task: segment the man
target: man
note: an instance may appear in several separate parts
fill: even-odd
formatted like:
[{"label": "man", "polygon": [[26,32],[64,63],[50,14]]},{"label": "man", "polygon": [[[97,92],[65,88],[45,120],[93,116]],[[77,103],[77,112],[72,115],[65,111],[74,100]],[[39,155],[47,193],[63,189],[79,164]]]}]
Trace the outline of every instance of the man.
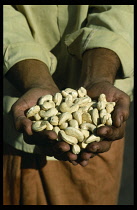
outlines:
[{"label": "man", "polygon": [[[4,111],[4,190],[4,205],[115,205],[117,201],[120,183],[123,156],[124,146],[124,133],[129,113],[130,100],[132,100],[133,80],[133,37],[132,33],[133,27],[133,9],[132,5],[4,5],[4,102],[5,106]],[[56,142],[57,135],[51,131],[43,131],[39,133],[33,132],[31,128],[32,122],[25,115],[26,110],[35,105],[40,97],[47,94],[54,94],[67,87],[77,89],[82,86],[86,88],[90,97],[95,100],[101,93],[105,93],[108,101],[116,101],[116,106],[113,115],[113,126],[105,126],[98,129],[97,134],[106,140],[92,143],[79,155],[71,154],[70,147],[66,142]]]}]

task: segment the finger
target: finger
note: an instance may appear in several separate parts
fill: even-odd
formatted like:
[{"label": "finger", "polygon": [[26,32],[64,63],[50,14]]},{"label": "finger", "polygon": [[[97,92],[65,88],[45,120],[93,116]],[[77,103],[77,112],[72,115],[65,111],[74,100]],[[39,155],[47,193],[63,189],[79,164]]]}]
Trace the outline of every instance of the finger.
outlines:
[{"label": "finger", "polygon": [[93,157],[95,156],[95,154],[90,152],[85,152],[87,151],[83,152],[82,152],[80,156],[81,159],[84,160],[88,160]]},{"label": "finger", "polygon": [[112,141],[106,141],[105,140],[98,142],[94,142],[88,145],[87,147],[87,151],[90,152],[97,153],[95,154],[100,153],[107,152],[111,147]]},{"label": "finger", "polygon": [[57,142],[54,146],[53,150],[54,150],[56,154],[60,154],[66,152],[68,152],[70,149],[70,145],[63,141],[59,141],[61,142]]},{"label": "finger", "polygon": [[78,163],[77,161],[68,161],[71,163],[75,166],[79,164]]},{"label": "finger", "polygon": [[67,152],[67,156],[69,161],[76,161],[78,157],[77,155],[72,153],[73,152],[68,151],[70,152]]},{"label": "finger", "polygon": [[120,127],[121,126],[123,122],[127,120],[129,115],[129,111],[130,103],[129,96],[125,96],[125,97],[118,100],[115,107],[114,112],[112,114],[113,125],[116,127]]},{"label": "finger", "polygon": [[118,128],[113,126],[103,126],[98,128],[97,131],[97,135],[106,139],[112,141],[123,138],[124,136],[126,124],[126,122],[125,122],[123,123],[122,123],[121,127]]},{"label": "finger", "polygon": [[82,166],[84,167],[88,165],[89,160],[84,160],[77,162]]}]

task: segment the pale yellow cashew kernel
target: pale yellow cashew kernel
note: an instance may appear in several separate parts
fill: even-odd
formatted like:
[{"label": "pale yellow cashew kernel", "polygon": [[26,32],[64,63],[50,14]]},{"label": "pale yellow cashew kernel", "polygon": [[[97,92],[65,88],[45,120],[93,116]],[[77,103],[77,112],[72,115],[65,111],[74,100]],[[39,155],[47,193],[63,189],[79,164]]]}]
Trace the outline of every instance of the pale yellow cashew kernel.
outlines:
[{"label": "pale yellow cashew kernel", "polygon": [[57,114],[58,112],[59,111],[55,108],[53,108],[49,109],[47,112],[46,110],[45,117],[47,117],[48,118],[53,116]]},{"label": "pale yellow cashew kernel", "polygon": [[84,96],[86,97],[76,98],[74,102],[74,103],[79,105],[79,107],[81,107],[86,106],[90,101],[91,103],[91,98],[88,96]]},{"label": "pale yellow cashew kernel", "polygon": [[66,112],[59,115],[59,123],[58,124],[60,125],[65,122],[68,121],[70,121],[72,118],[72,114],[70,112]]},{"label": "pale yellow cashew kernel", "polygon": [[92,123],[92,119],[90,114],[86,112],[85,111],[82,115],[82,123],[87,122],[88,123]]},{"label": "pale yellow cashew kernel", "polygon": [[88,123],[82,123],[80,126],[81,129],[83,129],[91,131],[93,133],[95,131],[96,127],[94,124]]},{"label": "pale yellow cashew kernel", "polygon": [[35,121],[37,121],[41,119],[41,115],[40,117],[39,113],[36,113],[34,116]]},{"label": "pale yellow cashew kernel", "polygon": [[90,132],[88,130],[84,129],[81,128],[80,130],[83,134],[84,135],[84,139],[88,138],[90,136]]},{"label": "pale yellow cashew kernel", "polygon": [[74,144],[73,146],[72,144],[72,153],[75,154],[79,154],[81,150],[80,146],[78,144]]},{"label": "pale yellow cashew kernel", "polygon": [[46,125],[45,121],[34,121],[32,124],[32,130],[36,131],[34,132],[39,132],[45,129],[46,129],[47,125]]},{"label": "pale yellow cashew kernel", "polygon": [[88,144],[92,142],[96,142],[94,141],[98,142],[102,140],[101,139],[99,136],[96,136],[93,134],[85,140],[84,139],[84,143]]},{"label": "pale yellow cashew kernel", "polygon": [[67,135],[64,130],[60,130],[59,133],[60,136],[61,134],[61,138],[66,142],[71,145],[77,144],[78,142],[77,138],[76,138],[72,136]]},{"label": "pale yellow cashew kernel", "polygon": [[114,104],[110,103],[107,103],[106,105],[106,109],[107,113],[111,113],[114,109]]},{"label": "pale yellow cashew kernel", "polygon": [[87,90],[83,87],[81,87],[77,90],[78,94],[79,97],[83,97],[87,95]]},{"label": "pale yellow cashew kernel", "polygon": [[79,125],[82,124],[82,113],[79,111],[77,111],[73,113],[73,117],[76,121],[77,119],[77,121]]},{"label": "pale yellow cashew kernel", "polygon": [[32,117],[40,111],[40,106],[36,105],[32,107],[27,111],[26,116],[28,117],[26,118]]},{"label": "pale yellow cashew kernel", "polygon": [[67,128],[68,126],[68,122],[65,122],[60,125],[59,126],[60,129],[63,130]]},{"label": "pale yellow cashew kernel", "polygon": [[50,120],[51,125],[58,125],[59,120],[58,116],[55,115],[51,117]]},{"label": "pale yellow cashew kernel", "polygon": [[84,140],[84,136],[83,133],[79,130],[73,127],[68,127],[64,130],[67,135],[72,136],[76,138],[77,138],[78,142],[82,142]]},{"label": "pale yellow cashew kernel", "polygon": [[41,97],[40,98],[38,102],[39,105],[41,105],[45,102],[43,101],[52,101],[53,96],[49,94],[45,95]]},{"label": "pale yellow cashew kernel", "polygon": [[[98,125],[100,122],[99,113],[97,108],[93,108],[95,109],[91,110],[91,114],[92,120],[95,125]],[[103,123],[103,122],[102,121],[102,123]]]},{"label": "pale yellow cashew kernel", "polygon": [[85,149],[86,148],[88,144],[87,144],[83,142],[79,142],[78,145],[79,145],[81,149]]},{"label": "pale yellow cashew kernel", "polygon": [[50,102],[45,101],[42,105],[41,103],[41,109],[46,111],[52,108],[55,108],[55,103],[52,101],[48,101]]},{"label": "pale yellow cashew kernel", "polygon": [[59,93],[57,93],[53,96],[53,100],[57,107],[58,106],[61,104],[62,100],[62,94],[58,92]]},{"label": "pale yellow cashew kernel", "polygon": [[79,129],[79,125],[77,121],[78,120],[73,119],[69,121],[69,126],[71,127],[75,127],[73,128]]},{"label": "pale yellow cashew kernel", "polygon": [[59,107],[60,111],[66,113],[64,112],[68,112],[72,113],[78,110],[79,109],[79,105],[77,104],[73,104],[72,106],[68,106],[70,105],[65,102],[62,102]]}]

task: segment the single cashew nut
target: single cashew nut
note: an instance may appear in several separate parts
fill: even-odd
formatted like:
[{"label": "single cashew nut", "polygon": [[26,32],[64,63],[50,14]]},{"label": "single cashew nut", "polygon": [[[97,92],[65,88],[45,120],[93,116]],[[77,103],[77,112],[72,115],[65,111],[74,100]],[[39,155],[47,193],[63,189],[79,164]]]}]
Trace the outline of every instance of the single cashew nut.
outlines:
[{"label": "single cashew nut", "polygon": [[56,93],[53,98],[53,100],[57,107],[58,106],[59,106],[62,100],[62,94],[60,93]]},{"label": "single cashew nut", "polygon": [[59,123],[58,124],[60,125],[65,122],[68,121],[70,121],[72,118],[72,114],[70,112],[66,112],[59,115]]},{"label": "single cashew nut", "polygon": [[77,138],[78,141],[81,142],[84,140],[84,136],[82,132],[79,130],[73,127],[68,127],[64,130],[67,135],[72,136],[76,138]]},{"label": "single cashew nut", "polygon": [[98,97],[98,101],[102,101],[107,102],[106,97],[106,95],[104,94],[100,94],[99,99]]},{"label": "single cashew nut", "polygon": [[71,88],[66,88],[66,89],[62,91],[62,95],[65,97],[69,94],[73,96],[73,98],[77,98],[78,94],[77,91]]},{"label": "single cashew nut", "polygon": [[81,150],[80,146],[78,144],[74,144],[73,146],[72,144],[72,153],[75,154],[79,154]]},{"label": "single cashew nut", "polygon": [[47,117],[48,118],[53,116],[57,114],[58,112],[59,111],[55,108],[53,108],[49,109],[47,112],[46,110],[45,117]]},{"label": "single cashew nut", "polygon": [[91,103],[91,98],[88,96],[84,96],[86,97],[83,97],[75,99],[74,103],[79,105],[79,107],[81,107],[86,106],[90,101]]},{"label": "single cashew nut", "polygon": [[114,104],[110,103],[107,103],[106,105],[106,109],[107,113],[111,113],[114,109]]},{"label": "single cashew nut", "polygon": [[72,113],[78,110],[79,109],[79,105],[77,104],[75,104],[71,106],[68,106],[70,105],[65,102],[62,102],[59,107],[60,111],[63,112],[68,112]]},{"label": "single cashew nut", "polygon": [[64,141],[71,145],[77,144],[78,142],[78,141],[75,137],[67,135],[64,130],[60,130],[59,133],[59,134]]},{"label": "single cashew nut", "polygon": [[95,131],[96,127],[94,124],[88,123],[82,123],[80,126],[81,129],[83,129],[91,131],[93,133]]},{"label": "single cashew nut", "polygon": [[98,125],[100,121],[98,109],[97,108],[93,108],[95,109],[91,110],[91,114],[92,120],[95,125]]},{"label": "single cashew nut", "polygon": [[40,106],[36,105],[32,107],[27,111],[26,116],[28,117],[26,118],[32,117],[40,111]]},{"label": "single cashew nut", "polygon": [[50,120],[51,125],[58,125],[59,120],[58,116],[55,115],[51,117]]},{"label": "single cashew nut", "polygon": [[87,91],[84,87],[80,87],[77,92],[78,92],[78,96],[81,97],[83,97],[87,95]]},{"label": "single cashew nut", "polygon": [[84,139],[88,138],[90,136],[90,132],[88,130],[84,129],[80,129],[84,136]]},{"label": "single cashew nut", "polygon": [[34,120],[37,121],[39,121],[41,118],[39,114],[40,113],[36,113],[34,116]]},{"label": "single cashew nut", "polygon": [[68,123],[66,122],[65,122],[60,125],[59,126],[60,129],[63,130],[67,128],[68,127]]},{"label": "single cashew nut", "polygon": [[50,102],[45,101],[42,105],[41,103],[41,109],[46,111],[50,109],[55,107],[55,103],[52,101],[48,101]]},{"label": "single cashew nut", "polygon": [[49,94],[44,96],[43,96],[39,99],[38,104],[41,105],[45,102],[43,101],[52,101],[53,96]]},{"label": "single cashew nut", "polygon": [[71,127],[75,127],[74,128],[78,129],[79,127],[77,120],[73,119],[69,121],[70,128]]},{"label": "single cashew nut", "polygon": [[85,112],[82,114],[82,123],[87,122],[88,123],[92,123],[91,115],[89,113]]},{"label": "single cashew nut", "polygon": [[53,125],[52,125],[47,121],[45,121],[46,126],[46,130],[53,130]]},{"label": "single cashew nut", "polygon": [[94,141],[98,142],[102,139],[98,136],[96,136],[93,134],[85,140],[84,139],[84,143],[88,144],[92,142],[96,142]]},{"label": "single cashew nut", "polygon": [[47,125],[46,125],[45,121],[34,121],[32,124],[32,130],[36,131],[34,132],[39,132],[45,129],[46,129]]},{"label": "single cashew nut", "polygon": [[79,145],[81,149],[85,149],[86,148],[88,144],[87,144],[83,142],[79,142],[78,145]]},{"label": "single cashew nut", "polygon": [[104,101],[101,101],[97,102],[97,109],[100,110],[105,109],[106,105],[106,102]]},{"label": "single cashew nut", "polygon": [[73,117],[76,121],[77,119],[77,121],[79,125],[82,124],[82,113],[79,111],[77,111],[73,113]]}]

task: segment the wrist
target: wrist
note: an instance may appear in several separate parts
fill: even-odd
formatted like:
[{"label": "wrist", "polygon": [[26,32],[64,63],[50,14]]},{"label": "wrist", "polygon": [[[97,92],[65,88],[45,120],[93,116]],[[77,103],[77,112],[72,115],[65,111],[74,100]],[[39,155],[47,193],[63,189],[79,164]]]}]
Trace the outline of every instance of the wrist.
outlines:
[{"label": "wrist", "polygon": [[9,81],[18,89],[23,93],[29,90],[30,89],[34,88],[51,89],[58,89],[50,74],[50,73],[46,64],[40,61],[31,59],[27,59],[29,60],[24,60],[17,63],[9,70],[6,76]]},{"label": "wrist", "polygon": [[83,55],[83,60],[82,71],[80,81],[80,85],[86,87],[90,86],[95,83],[102,82],[108,82],[112,84],[114,83],[117,72],[120,67],[120,62],[119,58],[116,54],[116,53],[108,49],[102,48],[97,48],[90,50],[86,51]]}]

